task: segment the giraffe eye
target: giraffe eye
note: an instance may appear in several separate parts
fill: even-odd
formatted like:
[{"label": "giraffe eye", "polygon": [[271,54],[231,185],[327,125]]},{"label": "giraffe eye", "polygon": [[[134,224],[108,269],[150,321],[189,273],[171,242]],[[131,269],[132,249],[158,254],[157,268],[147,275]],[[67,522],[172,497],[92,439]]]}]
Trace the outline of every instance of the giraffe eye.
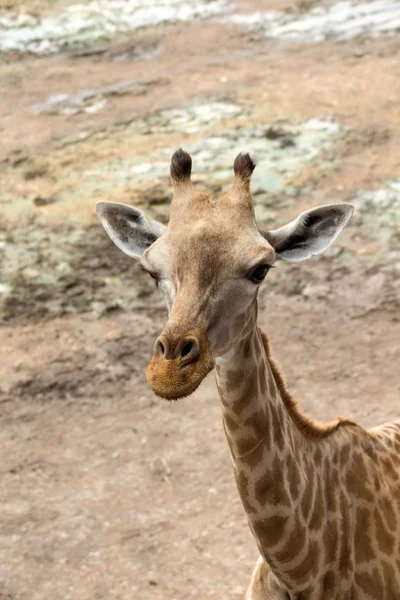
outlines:
[{"label": "giraffe eye", "polygon": [[271,267],[270,265],[264,264],[265,265],[260,265],[253,269],[249,274],[249,278],[253,283],[257,284],[261,283],[266,276]]}]

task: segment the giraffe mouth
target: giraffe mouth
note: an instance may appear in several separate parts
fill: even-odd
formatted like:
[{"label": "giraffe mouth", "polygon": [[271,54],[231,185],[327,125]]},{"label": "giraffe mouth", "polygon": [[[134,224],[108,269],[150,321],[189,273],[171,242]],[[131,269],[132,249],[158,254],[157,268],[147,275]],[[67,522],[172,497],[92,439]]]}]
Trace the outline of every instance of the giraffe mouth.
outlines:
[{"label": "giraffe mouth", "polygon": [[208,373],[214,368],[214,360],[207,350],[204,356],[200,356],[198,360],[189,364],[183,364],[178,360],[169,360],[160,357],[154,356],[149,363],[146,372],[147,379],[152,389],[156,395],[167,400],[177,400],[184,397],[190,396],[199,386]]}]

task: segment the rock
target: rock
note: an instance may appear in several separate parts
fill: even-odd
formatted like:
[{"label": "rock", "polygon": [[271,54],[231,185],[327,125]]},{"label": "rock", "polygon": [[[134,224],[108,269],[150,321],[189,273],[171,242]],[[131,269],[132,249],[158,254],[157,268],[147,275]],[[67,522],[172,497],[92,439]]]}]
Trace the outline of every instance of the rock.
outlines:
[{"label": "rock", "polygon": [[54,17],[36,18],[32,16],[13,13],[0,13],[0,52],[15,51],[27,51],[37,54],[50,54],[73,48],[83,47],[126,32],[133,31],[146,27],[195,19],[203,19],[220,12],[227,4],[226,0],[210,0],[201,2],[194,0],[175,0],[168,2],[161,0],[152,0],[145,3],[140,0],[120,0],[112,2],[105,0],[97,0],[90,2],[68,6]]},{"label": "rock", "polygon": [[[24,175],[24,179],[29,181],[30,180],[41,177],[47,175],[48,171],[48,165],[37,165],[25,171]],[[34,201],[36,204],[35,200]]]},{"label": "rock", "polygon": [[350,201],[355,207],[355,216],[359,223],[363,225],[365,229],[370,231],[374,239],[371,243],[379,244],[376,248],[376,252],[381,251],[382,253],[394,246],[398,246],[398,237],[400,237],[400,188],[399,181],[395,180],[387,182],[385,187],[374,190],[360,190]]},{"label": "rock", "polygon": [[108,102],[108,97],[114,96],[131,95],[135,96],[146,94],[150,86],[157,85],[164,85],[166,80],[161,78],[155,79],[130,79],[117,82],[104,87],[90,90],[83,90],[75,94],[68,94],[64,93],[48,96],[46,100],[42,103],[31,106],[30,111],[34,114],[54,114],[68,116],[72,116],[82,112],[91,113],[99,112]]},{"label": "rock", "polygon": [[284,149],[285,148],[292,147],[296,145],[294,140],[292,137],[288,136],[285,136],[280,139],[280,147]]},{"label": "rock", "polygon": [[274,140],[284,137],[286,137],[288,133],[286,130],[281,127],[273,126],[275,125],[270,125],[265,131],[265,136],[267,139]]},{"label": "rock", "polygon": [[37,206],[44,206],[55,203],[57,200],[57,196],[54,194],[48,197],[38,196],[33,199],[33,203]]},{"label": "rock", "polygon": [[369,277],[365,277],[360,292],[363,297],[363,301],[365,305],[374,305],[382,299],[383,289],[385,285],[386,281],[386,276],[383,272],[379,272]]},{"label": "rock", "polygon": [[165,186],[161,184],[155,184],[137,193],[137,197],[139,202],[150,206],[162,204],[170,204],[171,198],[171,193],[169,189],[169,186]]},{"label": "rock", "polygon": [[[222,18],[222,22],[232,22],[242,25],[247,26],[250,31],[263,31],[267,38],[275,39],[289,43],[318,43],[327,39],[348,40],[362,36],[376,37],[380,35],[395,35],[399,28],[400,20],[400,3],[396,0],[375,0],[370,2],[360,2],[340,1],[328,6],[318,6],[302,12],[295,13],[273,12],[269,11],[249,13],[245,15],[232,15]],[[308,3],[309,8],[312,3]]]},{"label": "rock", "polygon": [[302,295],[307,298],[327,298],[330,293],[330,286],[323,284],[307,284],[302,291]]}]

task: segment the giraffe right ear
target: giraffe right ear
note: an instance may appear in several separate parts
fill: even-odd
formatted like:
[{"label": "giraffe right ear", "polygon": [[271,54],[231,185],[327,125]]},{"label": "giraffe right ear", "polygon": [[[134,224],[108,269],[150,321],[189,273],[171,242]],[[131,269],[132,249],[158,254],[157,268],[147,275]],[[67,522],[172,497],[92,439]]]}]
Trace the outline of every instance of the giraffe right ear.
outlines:
[{"label": "giraffe right ear", "polygon": [[150,219],[139,209],[122,203],[104,202],[97,202],[96,207],[96,212],[105,230],[112,240],[123,252],[132,257],[141,259],[146,249],[164,233],[165,227],[156,221]]},{"label": "giraffe right ear", "polygon": [[277,258],[289,262],[298,262],[319,254],[325,250],[334,242],[349,220],[353,212],[353,206],[346,204],[320,206],[302,213],[293,221],[278,229],[261,233],[273,247]]}]

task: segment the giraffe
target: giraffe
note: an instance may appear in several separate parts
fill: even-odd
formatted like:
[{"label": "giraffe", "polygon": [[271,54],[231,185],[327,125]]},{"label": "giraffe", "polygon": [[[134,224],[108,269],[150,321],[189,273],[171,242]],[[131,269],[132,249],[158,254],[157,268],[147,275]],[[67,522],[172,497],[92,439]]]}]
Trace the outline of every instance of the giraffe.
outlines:
[{"label": "giraffe", "polygon": [[223,426],[231,454],[236,484],[259,555],[245,600],[394,600],[400,597],[400,423],[386,424],[368,431],[349,419],[341,418],[324,425],[305,415],[287,389],[283,378],[272,356],[268,337],[257,325],[257,291],[275,261],[297,262],[321,253],[335,240],[351,217],[353,206],[342,204],[316,207],[301,214],[295,220],[277,230],[261,231],[255,221],[250,188],[250,178],[255,166],[249,154],[239,154],[235,160],[233,184],[227,194],[217,200],[197,191],[191,181],[192,158],[181,149],[172,156],[170,171],[174,193],[167,227],[149,218],[139,209],[118,203],[98,202],[96,210],[105,230],[120,249],[140,262],[143,269],[155,279],[168,307],[168,321],[154,345],[153,354],[147,368],[147,378],[155,394],[168,400],[189,396],[213,368],[221,402]]}]

